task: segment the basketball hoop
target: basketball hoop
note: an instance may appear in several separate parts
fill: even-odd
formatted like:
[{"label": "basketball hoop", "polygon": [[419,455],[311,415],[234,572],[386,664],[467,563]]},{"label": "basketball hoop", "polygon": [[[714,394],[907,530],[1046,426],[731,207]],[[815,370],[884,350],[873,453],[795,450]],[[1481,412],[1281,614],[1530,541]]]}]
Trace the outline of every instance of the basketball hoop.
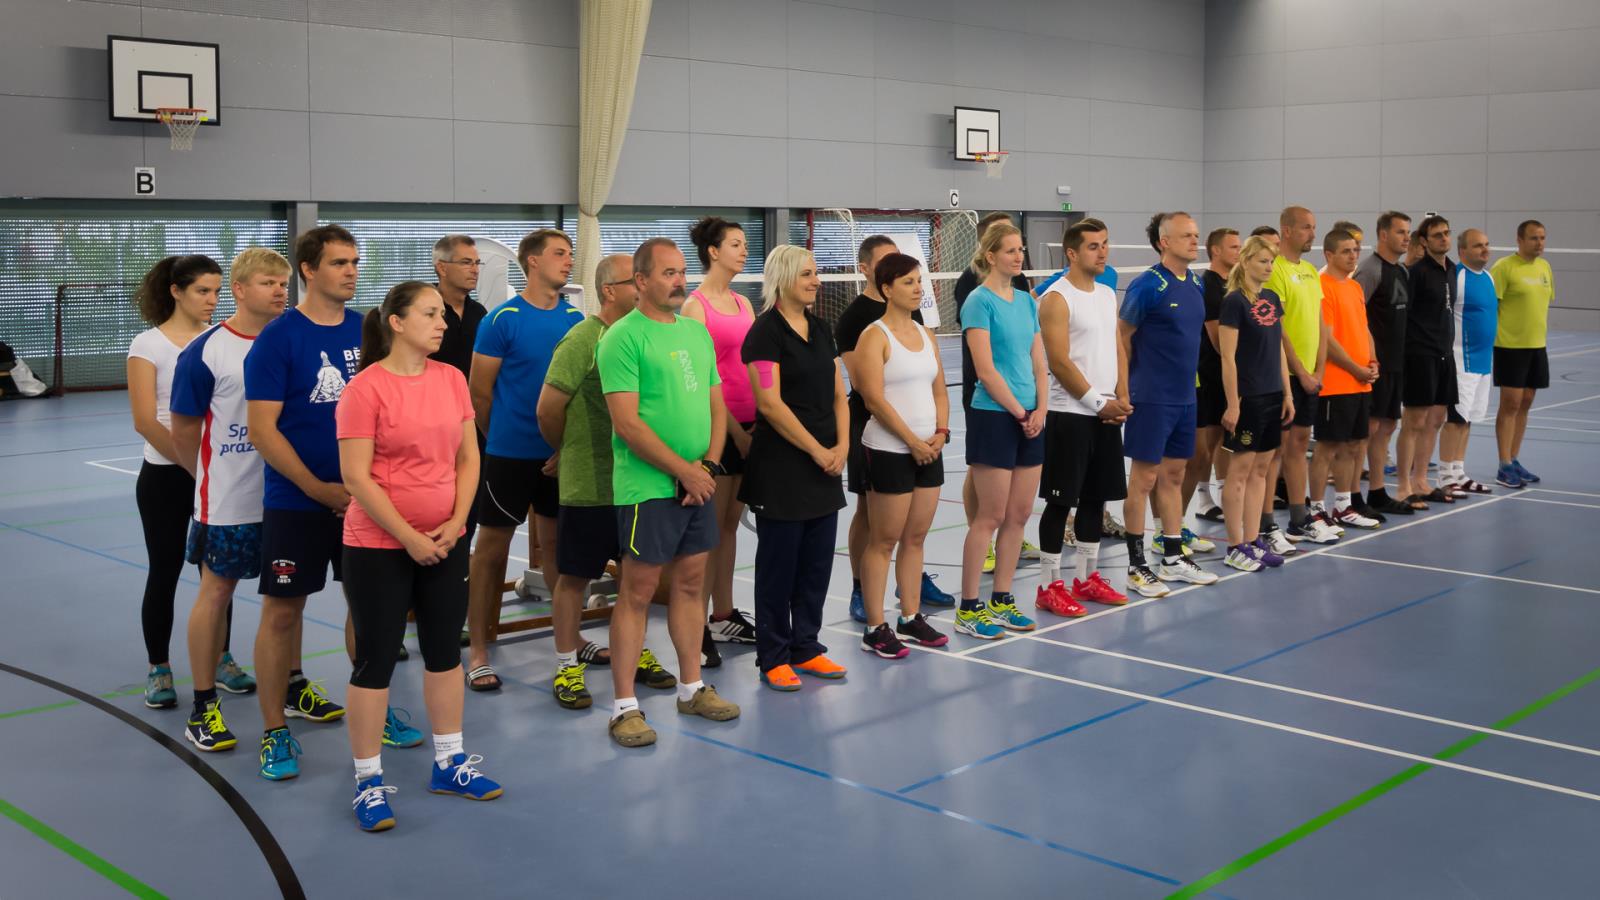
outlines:
[{"label": "basketball hoop", "polygon": [[201,108],[162,107],[156,110],[157,119],[167,125],[171,134],[170,148],[177,151],[188,151],[192,149],[194,138],[200,124],[204,120],[206,110]]},{"label": "basketball hoop", "polygon": [[974,151],[972,155],[975,161],[986,165],[986,176],[991,179],[1002,179],[1002,173],[1009,155],[1009,151]]}]

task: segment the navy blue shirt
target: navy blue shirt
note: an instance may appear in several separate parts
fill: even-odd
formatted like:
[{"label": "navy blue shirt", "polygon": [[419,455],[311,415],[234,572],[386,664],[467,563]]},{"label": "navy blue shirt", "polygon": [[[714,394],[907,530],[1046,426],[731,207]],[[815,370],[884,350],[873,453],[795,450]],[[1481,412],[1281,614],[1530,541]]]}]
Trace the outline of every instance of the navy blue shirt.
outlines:
[{"label": "navy blue shirt", "polygon": [[1143,403],[1187,405],[1196,403],[1196,374],[1205,318],[1205,301],[1200,276],[1187,270],[1180,276],[1158,263],[1135,278],[1129,285],[1119,309],[1119,319],[1137,328],[1132,338],[1129,365],[1130,400],[1136,405]]},{"label": "navy blue shirt", "polygon": [[1284,388],[1282,381],[1283,351],[1281,321],[1284,313],[1281,300],[1272,290],[1263,288],[1253,302],[1240,291],[1229,292],[1221,302],[1218,321],[1220,326],[1238,329],[1234,358],[1236,369],[1238,396],[1243,398],[1281,392]]}]

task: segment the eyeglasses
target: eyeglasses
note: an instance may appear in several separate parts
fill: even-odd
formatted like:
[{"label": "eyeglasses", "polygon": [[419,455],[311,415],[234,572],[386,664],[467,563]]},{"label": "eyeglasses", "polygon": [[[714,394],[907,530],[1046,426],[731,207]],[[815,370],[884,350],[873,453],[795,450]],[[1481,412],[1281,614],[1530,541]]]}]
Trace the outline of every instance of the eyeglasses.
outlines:
[{"label": "eyeglasses", "polygon": [[630,279],[608,282],[602,283],[602,286],[612,286],[631,285],[635,283],[631,277]]},{"label": "eyeglasses", "polygon": [[480,260],[462,259],[448,260],[449,264],[472,268],[481,268],[484,263]]}]

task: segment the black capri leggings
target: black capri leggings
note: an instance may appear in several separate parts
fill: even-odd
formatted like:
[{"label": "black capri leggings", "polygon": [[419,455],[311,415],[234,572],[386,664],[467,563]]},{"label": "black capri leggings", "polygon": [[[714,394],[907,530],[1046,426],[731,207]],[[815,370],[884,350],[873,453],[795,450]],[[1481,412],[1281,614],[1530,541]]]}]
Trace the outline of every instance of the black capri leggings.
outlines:
[{"label": "black capri leggings", "polygon": [[[1043,553],[1059,554],[1063,552],[1065,527],[1070,509],[1064,504],[1048,503],[1039,521],[1039,546]],[[1098,544],[1103,536],[1103,522],[1104,500],[1079,504],[1074,521],[1074,533],[1076,541],[1087,544]]]},{"label": "black capri leggings", "polygon": [[[185,547],[195,492],[195,480],[179,465],[155,465],[146,461],[142,465],[136,481],[136,503],[142,526],[148,561],[148,568],[141,608],[141,625],[149,663],[154,665],[168,663],[170,641],[174,623],[174,597],[184,564]],[[231,633],[231,602],[228,609],[229,627],[224,634]],[[224,650],[230,649],[225,641]]]},{"label": "black capri leggings", "polygon": [[405,550],[343,547],[343,585],[354,629],[355,651],[350,685],[370,689],[387,689],[406,630],[407,612],[414,612],[419,643],[427,672],[447,672],[460,666],[460,633],[466,618],[468,587],[467,583],[469,551],[466,539],[459,540],[444,561],[430,566],[418,565]]}]

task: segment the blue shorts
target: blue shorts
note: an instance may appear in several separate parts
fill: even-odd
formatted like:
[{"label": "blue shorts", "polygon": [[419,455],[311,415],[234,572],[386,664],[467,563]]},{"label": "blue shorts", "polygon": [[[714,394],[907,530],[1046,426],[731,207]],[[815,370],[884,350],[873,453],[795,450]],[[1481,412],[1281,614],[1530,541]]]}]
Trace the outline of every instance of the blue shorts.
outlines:
[{"label": "blue shorts", "polygon": [[260,547],[261,523],[230,525],[208,525],[192,520],[186,544],[185,558],[187,562],[203,566],[220,577],[238,580],[257,578],[260,574],[261,552]]},{"label": "blue shorts", "polygon": [[1194,455],[1197,408],[1195,404],[1182,405],[1135,402],[1133,411],[1126,421],[1124,431],[1124,455],[1136,461],[1148,463],[1159,463],[1163,458],[1188,459]]},{"label": "blue shorts", "polygon": [[622,560],[634,560],[661,566],[678,558],[708,552],[716,546],[720,537],[713,503],[685,507],[677,498],[660,498],[614,508],[619,548]]},{"label": "blue shorts", "polygon": [[1007,412],[968,407],[965,411],[967,427],[966,434],[966,460],[969,465],[982,465],[1009,470],[1042,465],[1044,457],[1044,432],[1032,438],[1025,437],[1021,425]]}]

